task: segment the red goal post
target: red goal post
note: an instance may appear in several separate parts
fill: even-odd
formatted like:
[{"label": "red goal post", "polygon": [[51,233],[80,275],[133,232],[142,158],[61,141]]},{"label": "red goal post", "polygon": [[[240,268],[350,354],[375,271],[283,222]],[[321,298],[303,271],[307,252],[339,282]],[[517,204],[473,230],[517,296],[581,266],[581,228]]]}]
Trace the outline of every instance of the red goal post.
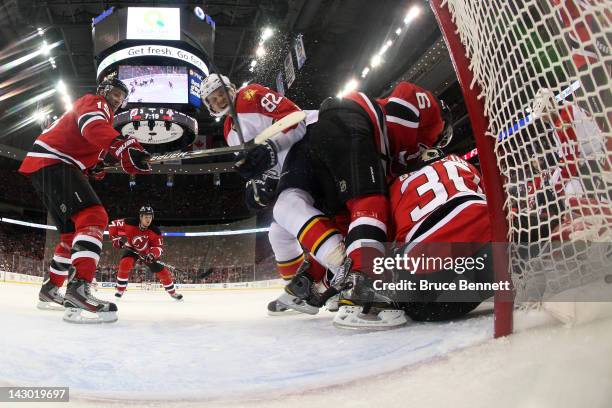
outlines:
[{"label": "red goal post", "polygon": [[[539,261],[519,259],[518,252],[504,249],[504,245],[494,246],[496,280],[513,280],[515,287],[513,291],[495,293],[495,337],[512,333],[514,300],[529,301],[535,288],[539,294],[553,289],[558,292],[600,279],[600,271],[580,267],[579,262],[598,256],[594,245],[577,245],[578,241],[610,243],[612,233],[611,188],[610,166],[611,162],[610,43],[611,0],[519,0],[515,1],[429,0],[443,35],[463,93],[477,146],[495,242],[513,243],[529,252],[535,247]],[[545,271],[550,277],[540,277]]]}]

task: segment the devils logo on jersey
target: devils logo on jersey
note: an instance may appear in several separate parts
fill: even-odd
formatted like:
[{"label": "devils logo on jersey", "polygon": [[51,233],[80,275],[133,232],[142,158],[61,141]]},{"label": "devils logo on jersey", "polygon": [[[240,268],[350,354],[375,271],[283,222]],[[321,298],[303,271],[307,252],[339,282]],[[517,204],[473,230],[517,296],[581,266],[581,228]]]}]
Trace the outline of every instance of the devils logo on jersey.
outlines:
[{"label": "devils logo on jersey", "polygon": [[132,238],[131,243],[134,248],[135,249],[139,252],[143,252],[147,249],[148,245],[148,236],[144,235],[139,235]]}]

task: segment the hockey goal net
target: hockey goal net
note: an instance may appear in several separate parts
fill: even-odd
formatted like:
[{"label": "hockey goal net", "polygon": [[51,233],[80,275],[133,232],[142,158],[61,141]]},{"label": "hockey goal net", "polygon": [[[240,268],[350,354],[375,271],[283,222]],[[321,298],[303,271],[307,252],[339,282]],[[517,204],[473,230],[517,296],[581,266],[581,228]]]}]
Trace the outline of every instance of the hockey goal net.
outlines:
[{"label": "hockey goal net", "polygon": [[610,282],[612,227],[612,140],[611,57],[610,53],[612,8],[612,0],[431,0],[431,5],[445,38],[464,95],[477,145],[496,242],[506,242],[503,252],[497,251],[498,265],[496,272],[498,279],[512,279],[514,293],[496,293],[495,318],[495,336],[510,334],[512,330],[513,307],[528,302],[541,302],[577,288]]}]

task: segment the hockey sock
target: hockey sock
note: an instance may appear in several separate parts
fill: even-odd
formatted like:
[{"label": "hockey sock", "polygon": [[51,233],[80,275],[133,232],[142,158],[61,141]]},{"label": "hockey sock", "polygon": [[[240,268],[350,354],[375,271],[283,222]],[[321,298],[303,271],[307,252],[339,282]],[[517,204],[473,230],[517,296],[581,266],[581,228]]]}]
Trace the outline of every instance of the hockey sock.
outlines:
[{"label": "hockey sock", "polygon": [[288,281],[292,279],[295,274],[297,270],[304,260],[304,254],[302,253],[295,258],[284,261],[277,260],[277,269],[282,279]]},{"label": "hockey sock", "polygon": [[175,288],[171,273],[165,268],[164,267],[161,271],[156,273],[157,279],[161,282],[164,287],[164,288],[168,294],[173,295],[176,293]]},{"label": "hockey sock", "polygon": [[72,243],[71,258],[72,264],[76,270],[76,277],[90,282],[93,280],[102,249],[102,239],[104,229],[108,223],[108,217],[106,212],[101,205],[93,205],[82,210],[71,217],[77,229]]},{"label": "hockey sock", "polygon": [[304,251],[296,237],[277,223],[273,221],[270,226],[268,234],[268,238],[274,254],[277,264],[277,270],[281,278],[285,280],[291,280],[304,259]]},{"label": "hockey sock", "polygon": [[132,270],[134,263],[134,258],[127,256],[129,257],[124,257],[120,260],[118,273],[117,274],[117,284],[116,288],[117,292],[122,294],[127,288],[130,272]]},{"label": "hockey sock", "polygon": [[65,281],[68,275],[68,270],[71,265],[71,249],[74,233],[66,233],[60,235],[60,241],[55,248],[52,260],[49,267],[49,278],[52,284],[58,287],[61,287]]},{"label": "hockey sock", "polygon": [[326,255],[330,249],[336,247],[339,242],[342,242],[342,236],[336,227],[334,222],[327,217],[321,216],[315,216],[306,222],[300,229],[297,235],[298,240],[302,246],[308,250],[319,262],[325,264],[326,267],[331,266],[326,264]]},{"label": "hockey sock", "polygon": [[374,258],[384,256],[385,252],[384,242],[387,240],[387,226],[389,218],[389,206],[388,199],[381,194],[360,197],[351,199],[346,203],[351,215],[351,220],[345,241],[346,249],[346,253],[353,261],[352,269],[364,272],[369,275],[373,275],[373,266]]}]

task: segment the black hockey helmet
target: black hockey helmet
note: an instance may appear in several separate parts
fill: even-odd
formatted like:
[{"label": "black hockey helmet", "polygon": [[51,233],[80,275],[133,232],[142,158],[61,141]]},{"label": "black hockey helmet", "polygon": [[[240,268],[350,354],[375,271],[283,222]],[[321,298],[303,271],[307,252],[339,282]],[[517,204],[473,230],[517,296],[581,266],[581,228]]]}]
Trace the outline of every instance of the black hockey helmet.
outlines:
[{"label": "black hockey helmet", "polygon": [[441,149],[443,149],[448,146],[452,139],[453,135],[453,118],[452,113],[450,109],[446,103],[442,100],[438,99],[438,103],[440,108],[442,120],[444,121],[444,127],[434,147]]},{"label": "black hockey helmet", "polygon": [[121,108],[125,108],[128,102],[129,91],[127,87],[124,82],[114,77],[113,77],[102,80],[98,85],[96,93],[106,98],[106,96],[111,89],[115,87],[119,88],[120,90],[124,92],[126,96],[122,103]]},{"label": "black hockey helmet", "polygon": [[143,205],[139,210],[139,216],[144,215],[150,215],[154,216],[154,211],[152,207],[148,205]]}]

